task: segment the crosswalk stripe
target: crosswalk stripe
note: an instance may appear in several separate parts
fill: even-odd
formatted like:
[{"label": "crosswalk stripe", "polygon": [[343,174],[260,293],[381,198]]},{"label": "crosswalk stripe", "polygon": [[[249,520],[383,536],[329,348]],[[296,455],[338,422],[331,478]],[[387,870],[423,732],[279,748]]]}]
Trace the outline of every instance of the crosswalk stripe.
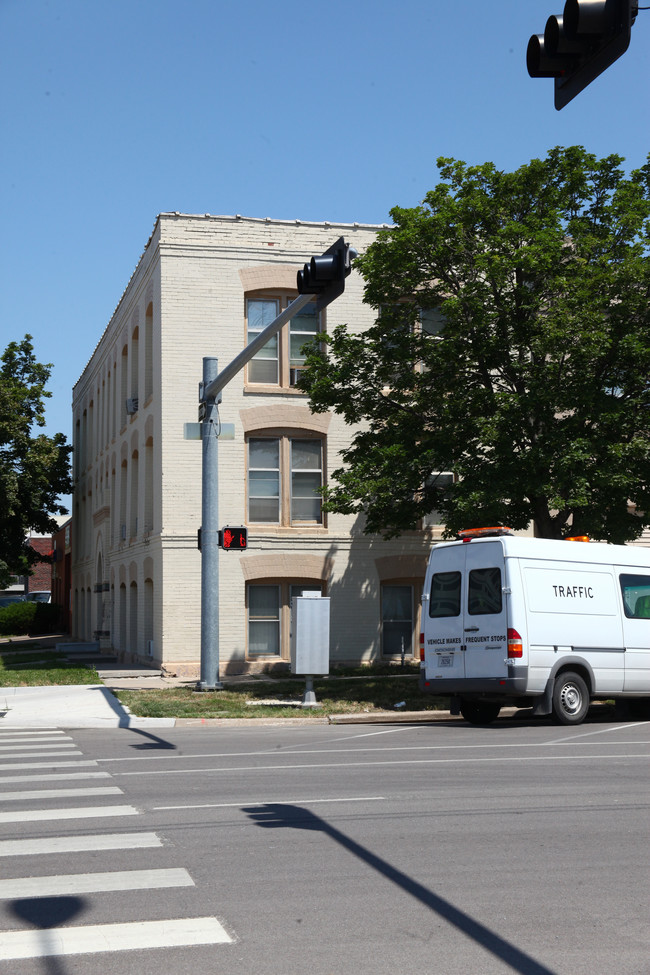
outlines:
[{"label": "crosswalk stripe", "polygon": [[86,788],[54,789],[30,790],[23,790],[12,792],[0,792],[0,802],[22,800],[60,798],[73,798],[85,796],[95,796],[123,794],[123,790],[116,786],[96,787]]},{"label": "crosswalk stripe", "polygon": [[130,805],[122,805],[120,806],[67,808],[56,809],[18,810],[0,813],[0,824],[6,823],[25,822],[47,821],[63,819],[75,819],[138,815],[138,810]]},{"label": "crosswalk stripe", "polygon": [[52,743],[42,742],[40,741],[31,743],[27,742],[8,744],[0,744],[0,753],[4,753],[14,751],[18,751],[43,750],[46,754],[49,749],[76,749],[77,745],[72,741],[59,741]]},{"label": "crosswalk stripe", "polygon": [[111,778],[111,773],[101,771],[63,772],[35,774],[12,775],[8,776],[0,775],[0,788],[9,783],[36,782],[41,782],[65,780],[78,780],[106,778]]},{"label": "crosswalk stripe", "polygon": [[38,752],[29,754],[20,753],[13,755],[9,755],[4,752],[0,752],[0,757],[7,760],[14,759],[14,763],[18,763],[22,760],[37,758],[45,759],[46,758],[50,760],[50,766],[52,763],[52,759],[56,757],[64,757],[68,758],[75,757],[82,757],[81,751],[57,751],[47,752],[38,750]]},{"label": "crosswalk stripe", "polygon": [[17,731],[5,731],[0,734],[0,742],[17,742],[27,740],[43,741],[70,740],[70,736],[65,735],[63,731],[43,731],[39,732],[31,731],[27,732]]},{"label": "crosswalk stripe", "polygon": [[39,931],[20,931],[0,932],[0,960],[11,960],[34,957],[48,957],[153,948],[184,947],[200,945],[232,943],[232,939],[215,917],[190,918],[53,928]]},{"label": "crosswalk stripe", "polygon": [[150,869],[32,877],[0,880],[0,899],[34,898],[108,892],[194,886],[194,882],[188,872],[182,868],[168,868],[166,869]]},{"label": "crosswalk stripe", "polygon": [[66,733],[62,730],[53,727],[49,728],[41,728],[25,729],[23,730],[11,728],[0,728],[0,740],[11,737],[41,736],[58,735],[62,736]]},{"label": "crosswalk stripe", "polygon": [[124,833],[51,837],[45,837],[22,840],[0,840],[0,858],[5,857],[29,855],[41,855],[80,852],[160,847],[164,844],[155,832],[144,832],[140,833]]},{"label": "crosswalk stripe", "polygon": [[[0,770],[10,770],[14,771],[24,769],[51,769],[56,766],[56,769],[84,767],[96,767],[99,763],[95,760],[78,760],[58,762],[21,762],[17,756],[16,760],[9,763],[0,763]],[[64,753],[69,758],[69,753]],[[35,756],[29,756],[30,759]]]}]

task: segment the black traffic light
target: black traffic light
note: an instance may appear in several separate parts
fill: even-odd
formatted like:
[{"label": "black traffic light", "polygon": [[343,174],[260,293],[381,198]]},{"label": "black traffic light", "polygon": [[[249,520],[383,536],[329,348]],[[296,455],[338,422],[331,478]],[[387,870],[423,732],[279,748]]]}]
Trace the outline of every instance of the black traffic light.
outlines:
[{"label": "black traffic light", "polygon": [[316,307],[317,311],[321,310],[343,293],[345,286],[345,278],[350,274],[352,261],[357,255],[357,251],[353,248],[341,236],[322,256],[314,256],[297,275],[297,285],[299,294],[312,294],[317,296]]},{"label": "black traffic light", "polygon": [[549,17],[544,33],[531,36],[527,49],[527,69],[531,77],[555,78],[555,109],[561,109],[627,50],[630,41],[631,29],[638,10],[638,0],[566,0],[563,14]]},{"label": "black traffic light", "polygon": [[226,550],[243,550],[247,548],[247,528],[239,526],[237,527],[226,527],[219,531],[219,537],[218,542],[220,547]]}]

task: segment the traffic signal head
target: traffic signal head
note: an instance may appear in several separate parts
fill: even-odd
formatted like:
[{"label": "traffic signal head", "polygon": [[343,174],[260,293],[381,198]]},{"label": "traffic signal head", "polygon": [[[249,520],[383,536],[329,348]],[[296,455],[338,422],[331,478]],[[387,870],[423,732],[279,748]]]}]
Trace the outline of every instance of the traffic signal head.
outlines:
[{"label": "traffic signal head", "polygon": [[526,59],[530,77],[550,77],[555,79],[555,106],[558,110],[563,107],[627,50],[630,40],[631,30],[638,8],[638,0],[566,0],[563,14],[549,17],[543,34],[532,35],[528,43]]},{"label": "traffic signal head", "polygon": [[247,548],[247,528],[241,527],[227,527],[219,531],[219,546],[226,550],[243,550]]},{"label": "traffic signal head", "polygon": [[312,257],[297,274],[297,286],[299,294],[312,294],[317,296],[316,310],[320,311],[332,301],[343,293],[345,285],[345,279],[350,273],[352,260],[357,256],[357,252],[341,237],[324,254]]}]

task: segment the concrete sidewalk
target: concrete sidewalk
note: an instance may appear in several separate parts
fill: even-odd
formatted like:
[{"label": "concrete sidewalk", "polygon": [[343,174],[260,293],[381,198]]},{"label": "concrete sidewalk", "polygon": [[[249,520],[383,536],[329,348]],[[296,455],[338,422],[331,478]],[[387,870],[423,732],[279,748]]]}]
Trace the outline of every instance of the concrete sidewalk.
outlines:
[{"label": "concrete sidewalk", "polygon": [[0,688],[0,728],[37,727],[85,728],[144,727],[173,727],[176,723],[174,718],[146,718],[133,716],[120,703],[110,689],[103,685],[35,686]]}]

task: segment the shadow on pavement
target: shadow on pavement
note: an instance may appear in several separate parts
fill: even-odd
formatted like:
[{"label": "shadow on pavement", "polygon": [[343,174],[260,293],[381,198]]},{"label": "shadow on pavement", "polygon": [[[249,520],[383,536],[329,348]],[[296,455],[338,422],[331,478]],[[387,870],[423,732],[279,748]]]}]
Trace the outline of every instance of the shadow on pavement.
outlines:
[{"label": "shadow on pavement", "polygon": [[300,806],[279,803],[243,808],[249,817],[263,828],[294,828],[318,831],[328,836],[368,865],[401,888],[486,950],[509,966],[520,975],[557,975],[554,972],[439,896],[309,811]]},{"label": "shadow on pavement", "polygon": [[44,969],[47,975],[65,975],[66,970],[58,957],[48,953],[55,947],[56,935],[55,928],[63,925],[72,918],[81,913],[85,904],[84,900],[75,896],[49,896],[18,899],[13,901],[10,906],[13,913],[19,918],[41,930],[41,947],[43,954]]}]

